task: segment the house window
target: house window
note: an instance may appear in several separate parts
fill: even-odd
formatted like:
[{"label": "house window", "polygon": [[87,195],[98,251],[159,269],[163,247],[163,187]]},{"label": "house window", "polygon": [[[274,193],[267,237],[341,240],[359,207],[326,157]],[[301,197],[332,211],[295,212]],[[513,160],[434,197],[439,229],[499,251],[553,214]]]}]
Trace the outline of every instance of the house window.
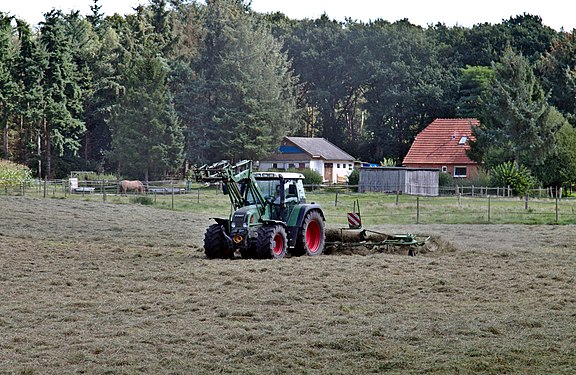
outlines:
[{"label": "house window", "polygon": [[336,164],[336,168],[340,169],[338,168],[340,168],[340,164]]},{"label": "house window", "polygon": [[273,163],[272,166],[273,169],[278,169],[278,167],[277,163]]},{"label": "house window", "polygon": [[467,177],[467,167],[461,167],[455,166],[454,169],[454,177]]},{"label": "house window", "polygon": [[305,169],[306,167],[305,163],[299,163],[299,169]]},{"label": "house window", "polygon": [[295,169],[295,164],[291,163],[289,163],[288,168],[291,169]]},{"label": "house window", "polygon": [[465,145],[468,139],[469,138],[465,135],[461,137],[458,144],[461,145]]},{"label": "house window", "polygon": [[447,173],[447,166],[443,166],[442,165],[441,170],[443,173]]},{"label": "house window", "polygon": [[353,164],[348,164],[348,169],[351,170],[353,169]]}]

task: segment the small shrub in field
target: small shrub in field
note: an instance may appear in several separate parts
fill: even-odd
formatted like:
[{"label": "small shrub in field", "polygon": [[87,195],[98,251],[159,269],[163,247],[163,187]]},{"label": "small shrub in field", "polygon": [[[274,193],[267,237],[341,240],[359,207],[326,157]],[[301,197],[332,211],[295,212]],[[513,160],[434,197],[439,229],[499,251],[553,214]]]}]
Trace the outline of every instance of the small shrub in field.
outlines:
[{"label": "small shrub in field", "polygon": [[359,179],[359,171],[358,169],[354,169],[350,174],[348,177],[348,184],[349,186],[353,186],[352,190],[356,192],[358,191]]},{"label": "small shrub in field", "polygon": [[24,182],[27,183],[32,180],[32,172],[27,166],[15,163],[10,161],[4,160],[0,160],[0,186],[18,185]]},{"label": "small shrub in field", "polygon": [[142,195],[138,195],[130,198],[131,203],[137,204],[148,205],[153,205],[154,203],[153,199],[151,197]]},{"label": "small shrub in field", "polygon": [[514,162],[511,161],[498,165],[490,170],[490,178],[492,186],[510,186],[517,195],[524,195],[534,184],[534,180],[529,169],[524,166],[516,166]]}]

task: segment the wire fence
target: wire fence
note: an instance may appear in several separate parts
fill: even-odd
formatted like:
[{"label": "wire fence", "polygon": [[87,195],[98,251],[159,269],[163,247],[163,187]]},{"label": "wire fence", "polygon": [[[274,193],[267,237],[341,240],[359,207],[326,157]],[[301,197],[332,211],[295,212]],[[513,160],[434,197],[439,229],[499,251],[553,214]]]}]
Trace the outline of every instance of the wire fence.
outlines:
[{"label": "wire fence", "polygon": [[[357,186],[339,185],[307,185],[307,201],[321,203],[328,222],[347,225],[347,214],[359,206],[363,223],[367,225],[375,224],[448,224],[479,223],[576,224],[576,200],[549,189],[536,189],[521,197],[514,197],[509,188],[467,187],[455,187],[443,190],[439,196],[418,196],[401,193],[397,191],[392,193],[356,193]],[[0,179],[0,195],[15,195],[36,198],[80,199],[86,200],[119,203],[131,202],[153,204],[163,208],[189,210],[205,213],[227,213],[230,208],[228,198],[224,196],[218,184],[214,185],[201,184],[188,180],[165,180],[148,182],[144,193],[140,194],[134,191],[123,193],[117,180],[82,180],[72,185],[69,179],[56,180],[10,181]]]},{"label": "wire fence", "polygon": [[[511,224],[576,224],[576,200],[572,198],[550,198],[486,196],[452,196],[430,197],[371,193],[367,194],[361,194],[340,192],[339,194],[334,193],[332,203],[324,199],[324,208],[331,221],[346,223],[346,213],[353,211],[354,201],[359,203],[362,220],[364,224]],[[328,204],[336,209],[327,209]]]}]

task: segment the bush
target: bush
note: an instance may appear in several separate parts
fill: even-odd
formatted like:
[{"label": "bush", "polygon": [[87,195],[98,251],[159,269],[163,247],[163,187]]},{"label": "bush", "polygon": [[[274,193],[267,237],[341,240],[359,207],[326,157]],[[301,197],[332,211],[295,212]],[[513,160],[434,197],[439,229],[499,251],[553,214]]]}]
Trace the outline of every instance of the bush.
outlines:
[{"label": "bush", "polygon": [[449,174],[444,172],[440,172],[439,177],[439,186],[443,187],[450,186],[454,186],[454,178]]},{"label": "bush", "polygon": [[516,194],[522,196],[534,185],[534,180],[529,169],[524,166],[516,167],[515,163],[511,161],[498,165],[490,170],[490,179],[492,186],[501,186],[503,187],[510,186]]},{"label": "bush", "polygon": [[18,185],[22,183],[29,183],[32,179],[32,172],[27,166],[15,163],[10,161],[4,160],[0,160],[0,186]]},{"label": "bush", "polygon": [[321,184],[323,180],[321,175],[317,171],[307,168],[303,169],[291,169],[287,171],[290,172],[294,172],[303,174],[305,176],[305,180],[302,182],[306,185],[317,185]]},{"label": "bush", "polygon": [[148,205],[152,205],[154,204],[154,200],[149,196],[141,195],[137,195],[139,196],[134,196],[130,198],[130,202],[135,204]]},{"label": "bush", "polygon": [[354,169],[350,174],[348,177],[348,185],[353,187],[351,189],[351,190],[356,192],[358,191],[359,179],[359,171],[358,169]]}]

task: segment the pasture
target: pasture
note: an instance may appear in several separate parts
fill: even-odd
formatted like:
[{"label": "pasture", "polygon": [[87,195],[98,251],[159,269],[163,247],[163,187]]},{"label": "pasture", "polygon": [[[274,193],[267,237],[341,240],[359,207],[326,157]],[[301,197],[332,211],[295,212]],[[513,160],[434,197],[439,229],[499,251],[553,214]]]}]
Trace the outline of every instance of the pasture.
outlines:
[{"label": "pasture", "polygon": [[[538,189],[529,199],[496,195],[487,196],[477,193],[482,192],[486,193],[486,188],[476,188],[476,194],[456,195],[449,195],[437,197],[423,197],[378,193],[356,193],[344,186],[323,186],[307,192],[307,199],[321,204],[330,223],[339,224],[346,224],[346,213],[352,211],[355,203],[359,202],[364,223],[368,225],[393,224],[547,224],[576,224],[576,199],[570,197],[557,200],[549,198]],[[34,198],[71,199],[98,202],[123,203],[145,203],[160,208],[197,213],[207,215],[228,215],[230,206],[229,199],[215,186],[208,187],[183,181],[159,181],[151,183],[146,195],[130,189],[125,195],[117,182],[96,182],[91,185],[82,186],[81,192],[70,193],[67,181],[53,182],[46,184],[36,184],[29,186],[14,186],[0,189],[0,195],[23,196]],[[497,189],[492,189],[490,193],[496,193]]]},{"label": "pasture", "polygon": [[[575,373],[576,369],[576,227],[572,225],[476,224],[371,224],[370,228],[388,234],[409,232],[434,236],[435,250],[415,257],[380,253],[366,255],[337,253],[314,258],[305,257],[280,260],[206,260],[201,249],[204,230],[210,223],[209,207],[192,201],[175,211],[146,206],[77,199],[40,199],[0,195],[0,373],[33,374],[87,373],[100,374],[159,373],[299,374],[372,373]],[[335,228],[342,226],[336,219],[328,224]]]}]

